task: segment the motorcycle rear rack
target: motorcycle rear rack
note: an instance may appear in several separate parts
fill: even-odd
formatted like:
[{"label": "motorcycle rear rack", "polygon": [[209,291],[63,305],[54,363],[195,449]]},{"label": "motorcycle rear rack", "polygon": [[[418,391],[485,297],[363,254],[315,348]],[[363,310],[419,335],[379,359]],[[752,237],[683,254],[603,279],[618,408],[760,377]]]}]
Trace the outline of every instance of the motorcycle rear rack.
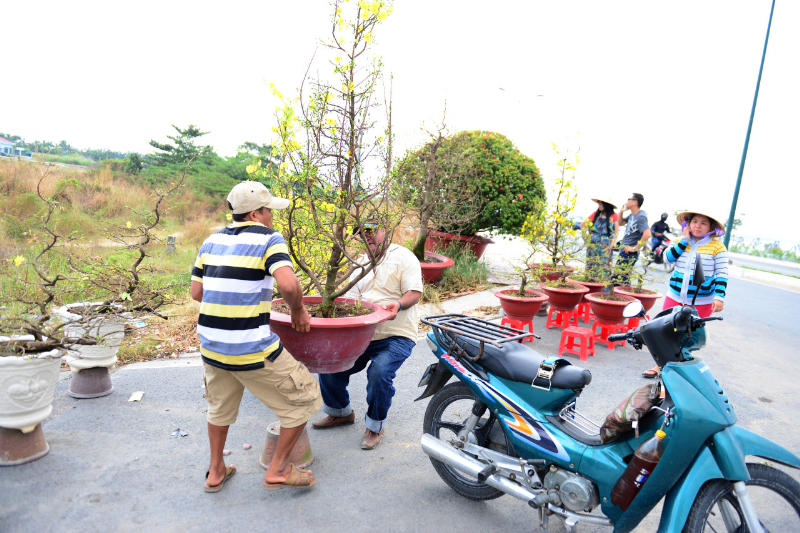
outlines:
[{"label": "motorcycle rear rack", "polygon": [[434,328],[478,341],[482,344],[487,343],[500,349],[504,343],[517,342],[529,337],[541,338],[531,332],[527,332],[506,326],[495,324],[489,321],[461,314],[443,314],[424,317],[420,319],[422,323]]},{"label": "motorcycle rear rack", "polygon": [[595,436],[599,435],[601,426],[576,410],[576,402],[572,401],[562,408],[559,414],[559,418],[564,421],[567,425],[588,436]]}]

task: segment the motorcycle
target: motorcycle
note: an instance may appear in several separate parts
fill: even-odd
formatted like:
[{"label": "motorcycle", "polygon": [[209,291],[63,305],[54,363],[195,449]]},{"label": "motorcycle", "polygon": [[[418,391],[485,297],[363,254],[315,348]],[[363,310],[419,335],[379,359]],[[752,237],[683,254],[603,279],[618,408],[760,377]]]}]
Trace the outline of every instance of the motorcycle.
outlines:
[{"label": "motorcycle", "polygon": [[652,247],[652,242],[647,243],[644,261],[645,261],[645,266],[649,266],[652,263],[664,265],[667,272],[673,272],[676,264],[672,263],[666,262],[664,257],[666,250],[670,247],[675,236],[667,233],[663,233],[661,243],[655,248]]},{"label": "motorcycle", "polygon": [[[721,317],[699,318],[693,305],[668,309],[631,331],[610,336],[609,341],[624,340],[636,349],[647,346],[655,362],[663,368],[661,378],[666,393],[638,423],[638,434],[631,431],[603,445],[599,425],[580,413],[575,402],[591,381],[591,373],[558,357],[545,357],[520,342],[526,337],[536,335],[465,315],[451,314],[428,316],[421,320],[432,328],[426,339],[438,361],[428,367],[419,384],[427,388],[417,400],[431,398],[425,414],[421,445],[441,479],[460,495],[473,500],[490,500],[509,493],[537,511],[540,526],[546,531],[550,516],[561,518],[568,533],[576,532],[579,523],[606,525],[621,533],[631,531],[664,497],[659,532],[736,531],[800,531],[800,485],[791,476],[765,463],[745,463],[748,455],[800,469],[800,458],[781,446],[738,425],[733,405],[705,362],[693,354],[706,343],[706,324]],[[652,437],[661,426],[666,433],[663,455],[625,511],[612,502],[612,492],[640,443]],[[627,305],[625,316],[647,318],[639,301]],[[702,265],[698,265],[693,279],[703,281]],[[589,514],[598,507],[604,516]],[[447,384],[454,375],[458,381]]]}]

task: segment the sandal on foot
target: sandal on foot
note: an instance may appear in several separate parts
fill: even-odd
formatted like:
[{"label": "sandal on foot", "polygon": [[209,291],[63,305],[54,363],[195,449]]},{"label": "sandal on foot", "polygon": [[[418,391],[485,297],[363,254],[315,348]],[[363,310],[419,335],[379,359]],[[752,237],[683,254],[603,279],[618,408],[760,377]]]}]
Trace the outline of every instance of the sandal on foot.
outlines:
[{"label": "sandal on foot", "polygon": [[284,482],[280,483],[272,483],[262,482],[262,487],[266,490],[272,491],[279,490],[286,488],[300,489],[311,488],[316,484],[316,479],[312,476],[310,472],[306,470],[298,469],[294,464],[290,464],[291,468],[290,474]]},{"label": "sandal on foot", "polygon": [[236,469],[235,465],[230,465],[225,467],[225,475],[222,481],[218,485],[210,486],[207,485],[207,481],[209,474],[208,470],[205,476],[206,480],[206,484],[204,486],[204,492],[209,493],[215,493],[221,491],[225,482],[225,481],[231,477],[236,473]]},{"label": "sandal on foot", "polygon": [[646,378],[656,378],[662,369],[659,367],[655,367],[650,369],[643,372],[642,376]]}]

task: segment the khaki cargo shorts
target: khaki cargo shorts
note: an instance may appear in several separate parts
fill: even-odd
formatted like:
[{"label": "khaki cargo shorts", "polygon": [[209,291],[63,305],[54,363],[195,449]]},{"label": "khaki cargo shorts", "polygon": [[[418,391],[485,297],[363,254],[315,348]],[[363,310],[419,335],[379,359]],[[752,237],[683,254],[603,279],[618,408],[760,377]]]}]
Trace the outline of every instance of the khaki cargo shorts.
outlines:
[{"label": "khaki cargo shorts", "polygon": [[281,427],[288,428],[296,427],[308,421],[311,416],[321,408],[322,402],[319,384],[303,364],[299,362],[284,348],[282,353],[272,362],[265,360],[265,368],[246,371],[229,371],[217,368],[204,362],[204,376],[205,392],[204,396],[209,404],[207,420],[211,425],[228,426],[236,421],[241,400],[245,388],[276,414],[280,421]]}]

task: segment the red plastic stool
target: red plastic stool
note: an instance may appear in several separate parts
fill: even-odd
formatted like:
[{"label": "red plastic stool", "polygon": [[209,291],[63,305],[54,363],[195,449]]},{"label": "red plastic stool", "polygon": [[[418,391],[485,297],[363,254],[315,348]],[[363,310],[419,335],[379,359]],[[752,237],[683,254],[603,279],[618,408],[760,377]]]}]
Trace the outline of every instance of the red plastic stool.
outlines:
[{"label": "red plastic stool", "polygon": [[[594,345],[594,334],[592,330],[575,326],[571,326],[563,329],[558,351],[560,357],[564,352],[573,353],[579,355],[581,361],[587,361],[587,355],[595,356]],[[575,343],[576,339],[580,339],[580,343],[577,347]]]},{"label": "red plastic stool", "polygon": [[[518,320],[512,319],[506,316],[501,319],[501,325],[507,325],[513,328],[518,329],[524,331],[527,324],[528,328],[528,332],[531,333],[533,332],[533,319],[527,321],[523,320]],[[532,342],[534,341],[534,337],[529,337],[522,339],[517,342],[523,342],[527,341]]]},{"label": "red plastic stool", "polygon": [[591,311],[590,303],[584,300],[579,304],[577,312],[577,317],[581,319],[585,323],[589,323],[596,317]]},{"label": "red plastic stool", "polygon": [[[593,330],[595,342],[605,343],[609,350],[613,350],[618,345],[624,345],[625,341],[618,341],[612,342],[608,340],[609,335],[617,333],[622,333],[626,331],[626,326],[623,324],[607,324],[596,320],[593,325]],[[598,326],[600,329],[599,333],[597,330]]]},{"label": "red plastic stool", "polygon": [[549,329],[552,325],[553,327],[566,328],[574,324],[577,325],[578,315],[576,309],[569,311],[557,311],[551,307],[548,312],[548,318],[546,324],[546,329]]},{"label": "red plastic stool", "polygon": [[[641,317],[634,317],[626,319],[625,331],[629,331],[635,329],[640,325]],[[649,315],[646,315],[648,322],[650,319]]]}]

